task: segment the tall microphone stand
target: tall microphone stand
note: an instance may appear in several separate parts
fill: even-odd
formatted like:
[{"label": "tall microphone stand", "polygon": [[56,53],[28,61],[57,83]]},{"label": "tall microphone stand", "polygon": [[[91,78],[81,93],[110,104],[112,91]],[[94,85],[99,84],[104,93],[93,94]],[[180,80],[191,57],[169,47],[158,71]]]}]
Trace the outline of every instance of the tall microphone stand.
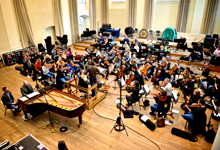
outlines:
[{"label": "tall microphone stand", "polygon": [[37,77],[36,79],[36,87],[38,91],[38,89],[42,90],[42,93],[44,97],[47,104],[47,107],[49,119],[50,123],[46,125],[44,125],[40,128],[44,128],[44,129],[48,127],[49,125],[52,126],[51,132],[52,131],[53,132],[57,132],[57,127],[56,129],[53,125],[53,123],[58,122],[56,119],[54,122],[51,120],[50,110],[50,106],[45,95],[45,92],[44,92],[42,87],[37,83]]},{"label": "tall microphone stand", "polygon": [[[121,110],[122,112],[121,108],[122,94],[122,85],[120,82],[120,106],[119,115],[116,121],[116,122],[113,127],[111,131],[110,130],[110,135],[113,130],[114,128],[115,130],[116,131],[121,131],[125,130],[128,137],[128,134],[122,119],[121,116]],[[120,67],[122,71],[122,56],[121,58],[121,66]]]}]

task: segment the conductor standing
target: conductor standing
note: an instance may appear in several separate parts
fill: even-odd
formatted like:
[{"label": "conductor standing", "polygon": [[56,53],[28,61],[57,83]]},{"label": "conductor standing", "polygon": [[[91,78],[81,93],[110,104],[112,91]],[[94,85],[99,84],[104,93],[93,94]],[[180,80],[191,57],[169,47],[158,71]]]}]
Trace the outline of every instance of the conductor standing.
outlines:
[{"label": "conductor standing", "polygon": [[[91,86],[93,86],[96,82],[97,84],[97,79],[96,74],[100,74],[100,73],[99,69],[95,66],[94,65],[94,61],[92,61],[91,64],[87,69],[85,73],[85,76],[88,72],[89,74],[89,78]],[[93,88],[92,93],[92,97],[96,96],[95,95],[95,92]]]}]

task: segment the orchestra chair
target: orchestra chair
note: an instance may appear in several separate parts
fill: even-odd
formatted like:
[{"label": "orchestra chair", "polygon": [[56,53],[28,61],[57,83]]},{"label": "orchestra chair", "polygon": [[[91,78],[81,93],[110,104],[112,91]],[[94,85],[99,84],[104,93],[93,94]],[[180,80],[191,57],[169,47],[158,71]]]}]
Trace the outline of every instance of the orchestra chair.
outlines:
[{"label": "orchestra chair", "polygon": [[157,39],[156,37],[157,40],[160,36],[160,30],[156,30],[156,35]]},{"label": "orchestra chair", "polygon": [[153,40],[154,36],[154,34],[153,30],[149,30],[149,37],[152,37],[149,39]]},{"label": "orchestra chair", "polygon": [[141,109],[140,100],[142,96],[143,95],[139,95],[139,96],[135,98],[134,97],[135,101],[133,101],[131,105],[132,107],[132,111],[134,111],[133,106],[134,103],[136,106],[136,102],[139,102],[139,107],[141,111]]},{"label": "orchestra chair", "polygon": [[194,121],[190,121],[186,120],[185,127],[185,129],[188,128],[192,129],[191,130],[191,132],[200,133],[205,133],[206,129],[206,124],[207,118],[206,114],[205,114],[201,116],[197,118],[196,117]]},{"label": "orchestra chair", "polygon": [[6,117],[6,113],[7,109],[9,109],[14,113],[13,109],[9,107],[3,103],[5,110],[5,115]]}]

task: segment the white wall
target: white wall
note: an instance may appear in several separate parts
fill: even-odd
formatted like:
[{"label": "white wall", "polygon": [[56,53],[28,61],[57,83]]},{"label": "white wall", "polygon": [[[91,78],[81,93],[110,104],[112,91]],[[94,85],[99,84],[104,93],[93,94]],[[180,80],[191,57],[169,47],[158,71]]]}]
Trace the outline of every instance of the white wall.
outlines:
[{"label": "white wall", "polygon": [[[29,17],[31,24],[32,29],[35,41],[36,44],[41,43],[45,43],[44,40],[46,37],[46,28],[53,26],[54,26],[53,13],[52,4],[52,0],[25,0],[26,5]],[[54,39],[51,40],[54,41]]]},{"label": "white wall", "polygon": [[206,0],[196,0],[196,2],[194,12],[192,24],[191,31],[191,33],[198,33],[198,34],[200,33],[203,16],[203,13],[205,8],[205,4]]},{"label": "white wall", "polygon": [[[13,5],[12,0],[0,0],[0,2],[2,9],[2,13],[4,22],[7,35],[9,44],[10,46],[10,50],[16,50],[21,49],[20,43],[20,39],[17,27],[17,23],[16,21],[14,9]],[[2,34],[1,31],[0,34]]]},{"label": "white wall", "polygon": [[155,6],[155,11],[154,26],[153,30],[166,30],[164,29],[168,27],[172,27],[176,28],[176,24],[178,9],[179,1],[156,1]]},{"label": "white wall", "polygon": [[2,14],[1,3],[0,5],[0,55],[5,52],[10,51],[10,47],[7,34],[5,26],[4,19]]}]

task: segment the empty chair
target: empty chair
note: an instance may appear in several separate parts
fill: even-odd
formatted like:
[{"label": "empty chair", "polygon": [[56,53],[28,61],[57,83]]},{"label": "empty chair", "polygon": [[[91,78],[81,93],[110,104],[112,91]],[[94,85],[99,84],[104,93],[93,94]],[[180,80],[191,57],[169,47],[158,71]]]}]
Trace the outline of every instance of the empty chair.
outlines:
[{"label": "empty chair", "polygon": [[154,35],[154,34],[153,30],[149,30],[149,36],[151,40],[153,39]]},{"label": "empty chair", "polygon": [[156,30],[156,38],[159,38],[160,36],[160,30]]}]

